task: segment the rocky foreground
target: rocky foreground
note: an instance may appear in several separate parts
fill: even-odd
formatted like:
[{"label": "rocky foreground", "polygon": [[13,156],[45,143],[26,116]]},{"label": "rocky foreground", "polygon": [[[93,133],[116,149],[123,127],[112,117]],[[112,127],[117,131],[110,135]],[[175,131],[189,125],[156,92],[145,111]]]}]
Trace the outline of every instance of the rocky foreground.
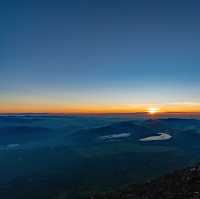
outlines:
[{"label": "rocky foreground", "polygon": [[149,182],[142,185],[131,185],[118,191],[114,192],[105,193],[97,194],[93,196],[91,196],[91,199],[200,199],[200,164],[197,166],[178,171],[177,171],[172,174],[167,175],[155,180]]}]

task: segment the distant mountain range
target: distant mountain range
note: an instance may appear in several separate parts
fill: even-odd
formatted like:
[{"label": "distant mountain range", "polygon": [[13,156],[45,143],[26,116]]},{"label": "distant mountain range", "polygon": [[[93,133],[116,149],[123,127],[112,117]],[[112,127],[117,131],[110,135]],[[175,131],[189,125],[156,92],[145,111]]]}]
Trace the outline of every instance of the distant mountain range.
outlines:
[{"label": "distant mountain range", "polygon": [[[171,175],[159,178],[167,173],[172,173],[173,171],[197,164],[200,160],[200,120],[196,119],[170,118],[157,118],[147,119],[111,117],[92,117],[70,116],[0,116],[0,154],[1,166],[0,173],[1,177],[0,182],[0,196],[6,199],[24,199],[28,198],[33,199],[88,199],[88,194],[93,199],[189,199],[199,199],[198,191],[199,185],[199,166],[186,169]],[[131,183],[136,185],[126,186]],[[101,193],[95,195],[90,193]],[[144,184],[147,181],[151,182]]]},{"label": "distant mountain range", "polygon": [[[170,135],[173,139],[162,141],[157,140],[147,144],[158,144],[163,143],[161,144],[172,146],[172,145],[186,147],[190,144],[192,148],[193,146],[199,146],[200,138],[200,120],[192,119],[184,119],[170,118],[168,119],[161,119],[137,121],[137,120],[121,122],[114,123],[110,125],[101,127],[82,130],[72,135],[71,139],[75,139],[78,144],[85,145],[99,144],[106,141],[112,141],[110,142],[120,141],[125,141],[133,143],[133,142],[143,144],[139,140],[146,137],[158,135],[158,133],[165,133]],[[100,139],[107,137],[109,139]]]}]

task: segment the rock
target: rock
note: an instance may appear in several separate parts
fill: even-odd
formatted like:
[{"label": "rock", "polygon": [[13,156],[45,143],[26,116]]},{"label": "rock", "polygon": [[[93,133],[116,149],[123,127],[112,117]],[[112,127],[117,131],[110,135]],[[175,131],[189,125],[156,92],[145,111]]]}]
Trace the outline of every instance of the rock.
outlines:
[{"label": "rock", "polygon": [[159,178],[141,185],[132,185],[125,189],[119,191],[115,191],[107,193],[99,193],[93,196],[94,199],[200,199],[200,165],[197,165],[197,166],[178,171],[168,175]]}]

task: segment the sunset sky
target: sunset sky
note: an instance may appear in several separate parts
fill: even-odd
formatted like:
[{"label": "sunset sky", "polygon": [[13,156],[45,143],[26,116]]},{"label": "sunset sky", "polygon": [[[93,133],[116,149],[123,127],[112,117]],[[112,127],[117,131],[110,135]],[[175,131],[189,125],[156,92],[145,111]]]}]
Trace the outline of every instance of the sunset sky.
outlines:
[{"label": "sunset sky", "polygon": [[144,0],[137,1],[131,0],[53,0],[40,0],[15,1],[9,0],[0,2],[0,22],[1,26],[0,37],[0,113],[31,112],[69,113],[138,112],[146,111],[151,107],[155,107],[162,112],[200,112],[200,2],[192,0],[188,1],[180,1],[170,0],[166,1]]}]

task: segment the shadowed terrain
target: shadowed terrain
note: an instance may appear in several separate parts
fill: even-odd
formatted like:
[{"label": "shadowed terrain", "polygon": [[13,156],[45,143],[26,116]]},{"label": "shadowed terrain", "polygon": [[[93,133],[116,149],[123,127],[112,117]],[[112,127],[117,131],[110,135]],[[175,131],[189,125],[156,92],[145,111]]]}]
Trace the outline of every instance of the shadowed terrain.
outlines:
[{"label": "shadowed terrain", "polygon": [[200,160],[200,120],[196,119],[182,119],[178,118],[160,119],[138,119],[127,117],[96,117],[40,116],[2,116],[0,119],[0,160],[1,164],[0,175],[0,195],[6,199],[52,199],[63,198],[72,199],[87,198],[93,193],[109,192],[131,184],[142,184],[150,180],[155,179],[173,171],[197,164]]},{"label": "shadowed terrain", "polygon": [[97,194],[93,196],[91,196],[91,198],[96,199],[156,199],[199,199],[200,197],[200,165],[192,167],[183,170],[177,171],[173,173],[148,182],[144,184],[140,185],[131,185],[127,187],[120,190],[114,192]]}]

